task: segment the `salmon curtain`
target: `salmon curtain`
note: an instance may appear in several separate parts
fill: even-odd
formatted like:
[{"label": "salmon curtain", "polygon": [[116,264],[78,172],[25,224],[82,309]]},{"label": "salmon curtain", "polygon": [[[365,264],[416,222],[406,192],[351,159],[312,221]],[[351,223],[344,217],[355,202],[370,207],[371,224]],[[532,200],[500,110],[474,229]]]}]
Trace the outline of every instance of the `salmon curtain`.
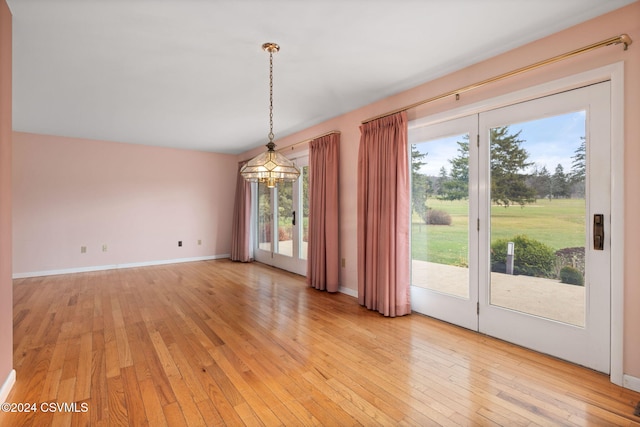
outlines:
[{"label": "salmon curtain", "polygon": [[232,228],[231,257],[231,261],[249,262],[252,258],[250,243],[251,227],[251,183],[245,180],[239,172],[244,163],[242,161],[238,166],[235,201]]},{"label": "salmon curtain", "polygon": [[335,133],[312,140],[309,144],[309,223],[307,267],[307,281],[311,287],[330,292],[337,292],[339,288],[340,265],[339,242],[339,208],[338,185],[340,134]]},{"label": "salmon curtain", "polygon": [[358,161],[358,299],[360,304],[390,317],[405,315],[411,313],[410,294],[410,262],[409,231],[410,197],[407,137],[407,122],[406,111],[362,124]]}]

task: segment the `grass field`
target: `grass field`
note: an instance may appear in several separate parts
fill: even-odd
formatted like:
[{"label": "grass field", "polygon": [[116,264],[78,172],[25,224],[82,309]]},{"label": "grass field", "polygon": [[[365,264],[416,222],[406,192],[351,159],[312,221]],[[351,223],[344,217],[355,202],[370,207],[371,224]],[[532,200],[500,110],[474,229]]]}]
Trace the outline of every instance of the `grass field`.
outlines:
[{"label": "grass field", "polygon": [[[491,206],[491,241],[521,234],[542,242],[556,250],[569,247],[580,247],[585,245],[585,199],[565,199],[545,200],[523,207],[513,206],[506,208],[499,206]],[[468,250],[468,201],[443,201],[436,199],[429,199],[427,203],[430,208],[446,211],[452,216],[451,226],[435,225],[426,225],[414,216],[412,227],[412,258],[414,259],[452,265],[466,265]]]}]

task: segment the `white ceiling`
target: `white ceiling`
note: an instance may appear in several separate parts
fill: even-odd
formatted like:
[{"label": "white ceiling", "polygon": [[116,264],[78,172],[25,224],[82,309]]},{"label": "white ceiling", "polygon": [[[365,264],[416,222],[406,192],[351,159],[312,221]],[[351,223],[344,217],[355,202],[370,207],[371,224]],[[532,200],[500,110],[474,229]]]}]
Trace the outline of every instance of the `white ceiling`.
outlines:
[{"label": "white ceiling", "polygon": [[18,131],[238,154],[268,142],[268,54],[260,49],[263,42],[277,42],[282,50],[274,56],[274,129],[276,139],[542,37],[631,3],[635,0],[230,0],[7,0],[13,15],[13,128]]}]

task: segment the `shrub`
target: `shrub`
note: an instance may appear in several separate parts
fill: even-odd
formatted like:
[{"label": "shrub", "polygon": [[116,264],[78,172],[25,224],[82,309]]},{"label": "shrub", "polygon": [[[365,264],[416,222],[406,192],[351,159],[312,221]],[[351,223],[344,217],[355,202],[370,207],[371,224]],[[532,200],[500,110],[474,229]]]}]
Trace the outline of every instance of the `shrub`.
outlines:
[{"label": "shrub", "polygon": [[426,214],[425,223],[431,225],[451,225],[452,221],[450,214],[445,211],[429,208],[428,207]]},{"label": "shrub", "polygon": [[517,235],[510,239],[500,239],[494,242],[491,246],[491,259],[492,271],[501,272],[505,272],[506,266],[507,242],[514,242],[514,273],[530,276],[543,277],[552,277],[556,257],[552,248],[539,241],[530,238],[525,235]]},{"label": "shrub", "polygon": [[584,286],[584,278],[581,272],[575,268],[568,266],[564,266],[560,271],[560,279],[562,283],[581,286]]}]

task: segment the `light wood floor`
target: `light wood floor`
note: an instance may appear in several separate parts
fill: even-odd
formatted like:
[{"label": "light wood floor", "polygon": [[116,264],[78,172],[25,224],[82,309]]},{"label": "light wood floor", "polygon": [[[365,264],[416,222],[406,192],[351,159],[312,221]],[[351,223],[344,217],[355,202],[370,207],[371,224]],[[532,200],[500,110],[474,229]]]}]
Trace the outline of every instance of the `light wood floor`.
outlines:
[{"label": "light wood floor", "polygon": [[307,288],[303,278],[258,264],[240,264],[221,260],[213,261],[14,280],[14,361],[18,380],[7,402],[45,403],[50,402],[86,404],[87,412],[0,413],[0,426],[88,425],[95,426],[267,425],[382,426],[480,425],[640,425],[633,413],[640,394],[610,384],[607,376],[416,314],[392,320],[358,306],[356,299],[342,294],[333,295]]}]

